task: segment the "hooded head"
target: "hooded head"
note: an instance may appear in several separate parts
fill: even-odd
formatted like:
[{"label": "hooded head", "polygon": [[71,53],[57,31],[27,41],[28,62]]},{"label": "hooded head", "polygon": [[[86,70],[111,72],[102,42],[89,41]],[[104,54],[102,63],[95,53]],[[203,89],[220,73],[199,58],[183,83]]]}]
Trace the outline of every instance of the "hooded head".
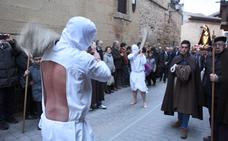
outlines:
[{"label": "hooded head", "polygon": [[95,37],[96,33],[96,27],[94,23],[90,20],[86,18],[82,17],[74,17],[70,19],[66,25],[66,26],[63,31],[60,40],[60,42],[66,42],[70,44],[70,46],[76,48],[80,50],[87,50],[88,48],[91,44]]},{"label": "hooded head", "polygon": [[134,43],[131,47],[132,53],[135,54],[139,52],[139,47],[135,44]]}]

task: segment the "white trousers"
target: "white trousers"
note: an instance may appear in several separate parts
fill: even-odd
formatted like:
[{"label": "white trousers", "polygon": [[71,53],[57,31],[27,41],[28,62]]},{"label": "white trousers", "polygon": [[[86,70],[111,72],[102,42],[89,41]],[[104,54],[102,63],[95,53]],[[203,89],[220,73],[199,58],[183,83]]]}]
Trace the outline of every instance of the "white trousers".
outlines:
[{"label": "white trousers", "polygon": [[87,120],[79,121],[71,121],[65,122],[50,120],[46,118],[44,114],[42,114],[40,123],[42,135],[42,141],[95,141],[94,136],[92,130],[90,126],[86,121]]},{"label": "white trousers", "polygon": [[131,90],[133,91],[140,90],[142,92],[146,92],[147,94],[148,89],[145,82],[145,73],[144,71],[140,72],[134,72],[132,71],[130,75],[130,80]]}]

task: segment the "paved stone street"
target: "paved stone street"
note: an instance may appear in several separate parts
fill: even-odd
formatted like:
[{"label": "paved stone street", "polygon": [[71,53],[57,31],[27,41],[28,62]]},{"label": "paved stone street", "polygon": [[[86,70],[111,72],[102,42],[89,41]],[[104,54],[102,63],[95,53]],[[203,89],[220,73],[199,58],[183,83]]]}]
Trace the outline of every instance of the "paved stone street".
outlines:
[{"label": "paved stone street", "polygon": [[[106,101],[103,103],[108,106],[108,110],[101,110],[101,109],[93,111],[88,113],[88,119],[94,131],[97,141],[181,141],[179,131],[178,129],[172,129],[171,124],[176,121],[176,117],[168,116],[164,116],[162,112],[160,111],[162,99],[165,91],[166,84],[159,82],[157,86],[153,86],[149,88],[149,92],[147,97],[148,103],[148,108],[144,109],[142,106],[142,101],[140,96],[138,96],[138,103],[135,105],[130,105],[131,97],[130,88],[124,88],[110,95],[106,95]],[[26,120],[26,131],[23,135],[21,132],[22,128],[21,123],[14,125],[10,125],[10,130],[6,131],[0,131],[0,141],[41,141],[40,131],[38,131],[36,127],[38,121],[34,120]],[[208,114],[206,109],[204,109],[204,120],[190,119],[189,126],[189,137],[184,141],[202,141],[202,137],[209,135],[210,131],[209,132]]]}]

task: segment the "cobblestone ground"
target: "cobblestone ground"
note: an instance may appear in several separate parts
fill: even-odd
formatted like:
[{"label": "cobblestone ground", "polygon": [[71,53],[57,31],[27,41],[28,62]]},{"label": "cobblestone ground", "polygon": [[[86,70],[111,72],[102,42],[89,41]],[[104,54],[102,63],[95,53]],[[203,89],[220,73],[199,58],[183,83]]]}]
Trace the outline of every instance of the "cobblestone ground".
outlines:
[{"label": "cobblestone ground", "polygon": [[[179,129],[174,129],[170,126],[176,121],[176,117],[170,116],[166,116],[160,111],[162,99],[164,95],[166,84],[162,83],[159,83],[155,86],[150,87],[147,96],[148,108],[144,109],[140,95],[138,97],[138,103],[135,105],[130,105],[131,97],[130,88],[124,88],[112,94],[105,96],[105,100],[104,104],[109,108],[105,110],[99,109],[88,113],[88,120],[92,127],[94,131],[97,141],[181,141],[180,136]],[[37,128],[37,120],[26,120],[25,134],[21,134],[22,126],[21,127],[22,122],[14,125],[12,123],[10,126],[10,130],[4,131],[0,131],[0,141],[41,141],[41,137],[40,132]],[[210,131],[208,120],[208,114],[206,109],[204,109],[204,120],[192,119],[191,117],[189,124],[189,137],[184,141],[202,141],[202,137],[209,135]]]}]

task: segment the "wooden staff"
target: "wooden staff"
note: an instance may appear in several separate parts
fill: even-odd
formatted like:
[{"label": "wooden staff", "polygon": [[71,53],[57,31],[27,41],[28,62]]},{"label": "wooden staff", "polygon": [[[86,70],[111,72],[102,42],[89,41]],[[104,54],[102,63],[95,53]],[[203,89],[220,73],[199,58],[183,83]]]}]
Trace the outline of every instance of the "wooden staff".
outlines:
[{"label": "wooden staff", "polygon": [[[24,103],[23,116],[22,130],[22,133],[24,133],[25,121],[26,108],[27,102],[27,97],[28,83],[28,75],[26,75],[25,91],[24,99]],[[27,71],[29,68],[29,64],[30,58],[28,54],[27,67]]]},{"label": "wooden staff", "polygon": [[[215,90],[215,83],[216,82],[212,81],[212,90],[211,88],[212,92],[212,96],[211,109],[211,141],[215,140],[214,139],[214,109],[215,111],[214,106]],[[212,41],[212,73],[215,74],[215,51],[214,42],[215,34],[214,36],[214,32],[213,30]]]},{"label": "wooden staff", "polygon": [[[214,94],[215,87],[215,83],[216,82],[212,81],[212,90],[211,88],[212,92],[212,100],[211,105],[212,103],[211,108],[211,141],[213,141],[214,135],[214,98],[215,92]],[[215,67],[214,69],[215,61],[215,51],[213,50],[215,50],[213,46],[212,53],[212,72],[214,75],[215,71]]]}]

